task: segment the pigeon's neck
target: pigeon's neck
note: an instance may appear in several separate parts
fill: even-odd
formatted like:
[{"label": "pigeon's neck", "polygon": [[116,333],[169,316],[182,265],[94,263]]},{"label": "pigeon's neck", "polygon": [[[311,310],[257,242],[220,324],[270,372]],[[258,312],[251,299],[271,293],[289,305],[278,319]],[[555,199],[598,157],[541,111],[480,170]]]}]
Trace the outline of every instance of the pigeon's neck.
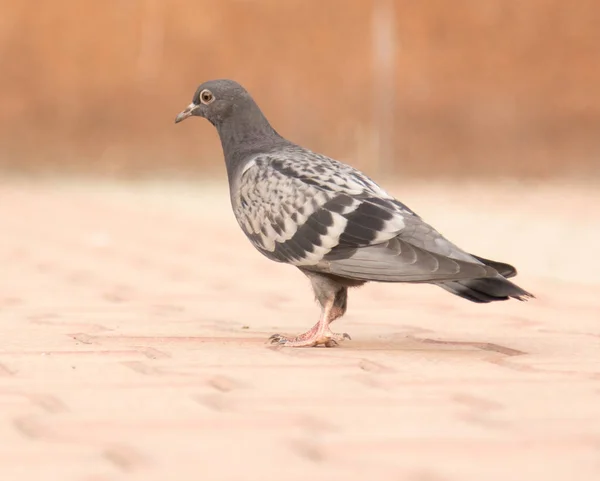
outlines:
[{"label": "pigeon's neck", "polygon": [[245,164],[258,154],[268,152],[277,147],[290,143],[282,138],[272,127],[258,107],[254,104],[234,113],[216,126],[219,134],[226,163],[227,171],[230,182],[235,178],[237,172],[244,168]]}]

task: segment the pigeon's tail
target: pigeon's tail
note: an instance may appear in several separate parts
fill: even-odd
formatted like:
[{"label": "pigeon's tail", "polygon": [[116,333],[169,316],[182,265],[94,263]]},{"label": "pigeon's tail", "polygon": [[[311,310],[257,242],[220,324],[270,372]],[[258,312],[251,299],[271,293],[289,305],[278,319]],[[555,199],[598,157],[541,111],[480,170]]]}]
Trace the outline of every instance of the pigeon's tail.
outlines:
[{"label": "pigeon's tail", "polygon": [[503,301],[512,298],[522,301],[524,301],[535,296],[498,274],[498,276],[494,277],[464,280],[440,283],[438,285],[448,291],[467,300],[478,303],[487,303],[497,301]]},{"label": "pigeon's tail", "polygon": [[486,303],[507,300],[511,298],[524,301],[535,296],[521,288],[507,279],[516,276],[517,272],[516,268],[508,264],[487,259],[470,254],[479,261],[495,269],[500,275],[493,277],[463,280],[437,284],[446,290],[458,296],[476,303]]}]

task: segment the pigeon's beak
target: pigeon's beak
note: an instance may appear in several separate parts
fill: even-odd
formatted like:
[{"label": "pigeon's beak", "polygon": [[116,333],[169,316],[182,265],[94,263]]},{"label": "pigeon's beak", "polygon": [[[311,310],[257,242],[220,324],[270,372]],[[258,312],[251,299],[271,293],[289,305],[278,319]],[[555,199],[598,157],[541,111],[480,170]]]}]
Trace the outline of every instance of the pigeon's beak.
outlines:
[{"label": "pigeon's beak", "polygon": [[200,106],[191,102],[184,110],[178,114],[175,120],[175,123],[178,123],[184,120],[190,116],[194,114],[192,113]]}]

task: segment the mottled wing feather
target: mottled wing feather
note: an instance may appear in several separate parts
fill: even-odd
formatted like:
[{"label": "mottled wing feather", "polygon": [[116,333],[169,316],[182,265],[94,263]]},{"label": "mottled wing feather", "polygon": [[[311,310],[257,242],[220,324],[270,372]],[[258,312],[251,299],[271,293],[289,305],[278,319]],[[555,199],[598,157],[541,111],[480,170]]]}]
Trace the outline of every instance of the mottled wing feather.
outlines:
[{"label": "mottled wing feather", "polygon": [[410,210],[358,171],[344,164],[299,148],[276,154],[258,156],[249,163],[237,185],[232,197],[235,215],[244,232],[259,251],[272,260],[289,263],[297,266],[357,279],[412,282],[480,277],[495,274],[494,269],[486,266],[445,239]]},{"label": "mottled wing feather", "polygon": [[382,242],[397,235],[404,225],[404,211],[392,201],[375,197],[381,192],[373,192],[358,184],[343,184],[341,180],[327,184],[327,178],[332,178],[330,171],[317,176],[308,177],[312,171],[299,172],[271,157],[266,156],[254,159],[253,165],[244,172],[234,197],[234,211],[241,227],[257,249],[272,260],[303,266],[316,265],[327,254],[339,246],[358,247]]}]

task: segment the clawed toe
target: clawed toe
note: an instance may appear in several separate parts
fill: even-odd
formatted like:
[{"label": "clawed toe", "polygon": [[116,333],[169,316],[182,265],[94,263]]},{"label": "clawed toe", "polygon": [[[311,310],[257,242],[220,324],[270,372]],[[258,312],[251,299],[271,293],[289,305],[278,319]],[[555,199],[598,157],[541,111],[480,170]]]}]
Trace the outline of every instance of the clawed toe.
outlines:
[{"label": "clawed toe", "polygon": [[293,338],[287,337],[280,334],[274,334],[268,338],[268,342],[273,346],[280,347],[311,347],[317,345],[317,342],[310,338],[305,339],[300,336]]},{"label": "clawed toe", "polygon": [[351,340],[351,338],[349,334],[345,333],[340,334],[336,333],[330,333],[328,339],[327,337],[327,341],[323,343],[326,347],[336,347],[342,342],[346,340]]},{"label": "clawed toe", "polygon": [[272,345],[281,345],[285,344],[288,340],[285,336],[283,336],[280,334],[273,334],[268,338],[268,342]]},{"label": "clawed toe", "polygon": [[314,335],[310,336],[302,335],[292,338],[287,337],[280,334],[274,334],[269,337],[267,341],[270,344],[275,346],[296,347],[312,347],[321,345],[327,347],[335,347],[345,340],[349,340],[352,338],[346,333],[340,334],[329,332],[320,336]]}]

